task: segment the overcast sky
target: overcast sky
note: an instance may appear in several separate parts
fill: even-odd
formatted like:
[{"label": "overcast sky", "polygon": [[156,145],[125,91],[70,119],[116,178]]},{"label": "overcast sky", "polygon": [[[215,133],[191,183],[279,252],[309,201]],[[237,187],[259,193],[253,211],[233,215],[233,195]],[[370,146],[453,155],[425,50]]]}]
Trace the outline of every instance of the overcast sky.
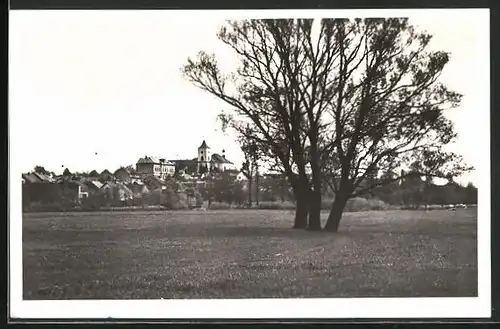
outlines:
[{"label": "overcast sky", "polygon": [[[59,174],[67,166],[71,171],[114,170],[122,165],[134,164],[140,156],[148,155],[169,158],[193,158],[197,156],[197,148],[204,138],[214,153],[225,149],[227,158],[239,165],[243,159],[239,147],[232,136],[225,136],[220,130],[215,116],[227,106],[194,86],[182,77],[180,69],[189,57],[202,50],[216,53],[225,66],[230,67],[234,62],[224,45],[217,40],[216,33],[224,18],[251,17],[295,17],[298,11],[248,12],[235,13],[206,11],[11,11],[9,30],[9,92],[10,132],[18,168],[25,173],[38,164]],[[410,16],[410,21],[434,35],[431,47],[451,52],[451,60],[442,75],[442,81],[452,89],[464,94],[462,105],[452,116],[460,139],[452,149],[463,155],[470,164],[478,167],[485,158],[485,142],[489,135],[489,16],[487,10],[461,10],[375,11],[300,11],[302,17],[388,16]],[[458,180],[463,183],[470,181],[477,182],[478,170]]]}]

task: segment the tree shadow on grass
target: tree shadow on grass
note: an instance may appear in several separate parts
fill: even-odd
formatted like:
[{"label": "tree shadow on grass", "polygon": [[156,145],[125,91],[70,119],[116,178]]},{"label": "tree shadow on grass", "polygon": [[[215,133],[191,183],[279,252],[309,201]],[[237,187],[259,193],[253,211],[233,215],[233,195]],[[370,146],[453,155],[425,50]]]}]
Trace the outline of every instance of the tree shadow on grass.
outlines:
[{"label": "tree shadow on grass", "polygon": [[227,237],[272,238],[314,239],[319,236],[330,236],[334,239],[340,237],[357,237],[379,235],[391,235],[395,237],[414,236],[424,235],[433,238],[469,238],[476,239],[476,228],[472,226],[467,229],[463,228],[458,229],[441,230],[433,228],[423,227],[404,228],[400,227],[378,227],[375,225],[341,227],[338,232],[318,231],[312,231],[280,227],[258,226],[224,226],[211,226],[192,228],[184,228],[181,232],[177,232],[176,236],[195,237]]},{"label": "tree shadow on grass", "polygon": [[310,231],[287,228],[256,226],[217,226],[213,227],[207,227],[202,231],[198,230],[192,231],[188,229],[184,231],[186,236],[195,237],[236,237],[275,238],[310,239],[325,232]]},{"label": "tree shadow on grass", "polygon": [[407,230],[400,228],[391,229],[367,227],[358,227],[354,228],[341,229],[334,235],[349,237],[358,237],[378,235],[389,235],[393,237],[424,236],[431,238],[467,238],[476,239],[477,235],[475,228],[471,228],[470,231],[460,231],[440,230],[425,228],[408,228]]}]

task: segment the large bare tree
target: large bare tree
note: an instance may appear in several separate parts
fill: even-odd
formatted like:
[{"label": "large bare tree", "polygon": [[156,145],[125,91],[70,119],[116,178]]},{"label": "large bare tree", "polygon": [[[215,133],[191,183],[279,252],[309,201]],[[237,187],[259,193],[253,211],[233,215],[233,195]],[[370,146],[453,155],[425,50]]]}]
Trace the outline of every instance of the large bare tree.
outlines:
[{"label": "large bare tree", "polygon": [[[320,216],[322,184],[327,183],[336,193],[325,229],[337,231],[347,200],[379,185],[404,178],[400,176],[366,183],[375,168],[391,172],[422,158],[422,175],[431,176],[455,175],[467,169],[458,155],[443,151],[443,146],[455,139],[452,123],[442,113],[459,105],[461,96],[448,90],[438,79],[450,56],[444,52],[427,50],[431,35],[418,32],[405,19],[391,18],[386,19],[323,19],[316,22],[310,19],[253,20],[231,21],[221,28],[218,37],[233,50],[240,60],[240,67],[230,74],[221,72],[214,56],[201,52],[196,60],[189,59],[183,72],[193,83],[229,104],[236,112],[226,117],[226,122],[242,136],[258,145],[265,157],[284,173],[291,184],[297,203],[294,228],[321,229]],[[251,135],[245,132],[250,123]]]},{"label": "large bare tree", "polygon": [[419,174],[426,177],[456,175],[471,168],[464,166],[461,156],[443,150],[443,146],[453,141],[456,136],[452,123],[443,113],[460,105],[461,95],[448,89],[438,80],[450,57],[445,51],[428,51],[431,35],[418,31],[404,18],[374,19],[336,20],[335,33],[340,53],[335,70],[331,72],[334,89],[330,102],[329,115],[333,122],[330,136],[325,137],[327,146],[332,148],[334,159],[329,159],[330,164],[337,165],[328,172],[336,175],[333,185],[336,195],[325,229],[337,231],[347,200],[377,186],[404,178],[400,175],[390,179],[378,180],[372,184],[363,184],[376,167],[387,171],[410,167],[414,163],[420,161],[422,167]]}]

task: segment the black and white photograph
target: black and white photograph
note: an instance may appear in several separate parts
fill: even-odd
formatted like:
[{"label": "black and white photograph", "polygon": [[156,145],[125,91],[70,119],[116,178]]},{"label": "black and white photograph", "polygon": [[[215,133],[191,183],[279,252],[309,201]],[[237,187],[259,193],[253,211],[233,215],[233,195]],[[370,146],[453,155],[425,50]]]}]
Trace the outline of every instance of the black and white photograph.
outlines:
[{"label": "black and white photograph", "polygon": [[489,10],[465,9],[281,10],[11,10],[9,16],[9,169],[10,310],[12,318],[347,318],[490,317],[491,311],[490,202],[490,62]]}]

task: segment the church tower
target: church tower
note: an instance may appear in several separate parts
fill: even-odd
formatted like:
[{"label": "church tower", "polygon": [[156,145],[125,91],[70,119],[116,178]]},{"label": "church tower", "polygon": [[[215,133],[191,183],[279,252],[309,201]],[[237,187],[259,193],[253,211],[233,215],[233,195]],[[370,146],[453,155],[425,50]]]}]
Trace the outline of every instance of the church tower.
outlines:
[{"label": "church tower", "polygon": [[203,141],[199,148],[198,149],[198,173],[205,172],[209,171],[210,161],[210,155],[211,157],[210,151],[210,147],[208,147],[204,139]]}]

